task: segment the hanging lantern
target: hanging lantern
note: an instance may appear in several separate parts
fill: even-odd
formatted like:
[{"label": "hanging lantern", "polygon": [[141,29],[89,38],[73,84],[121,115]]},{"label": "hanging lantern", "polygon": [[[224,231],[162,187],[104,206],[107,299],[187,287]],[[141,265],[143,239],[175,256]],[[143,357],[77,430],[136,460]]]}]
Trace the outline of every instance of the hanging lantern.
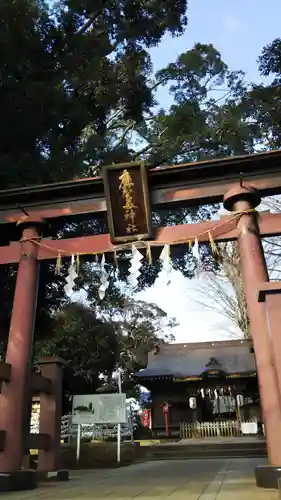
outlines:
[{"label": "hanging lantern", "polygon": [[196,403],[196,398],[194,397],[190,397],[189,400],[189,405],[191,409],[196,409],[197,404]]},{"label": "hanging lantern", "polygon": [[239,396],[238,394],[236,398],[237,402],[237,405],[240,407],[244,405],[244,399],[243,395],[239,394]]}]

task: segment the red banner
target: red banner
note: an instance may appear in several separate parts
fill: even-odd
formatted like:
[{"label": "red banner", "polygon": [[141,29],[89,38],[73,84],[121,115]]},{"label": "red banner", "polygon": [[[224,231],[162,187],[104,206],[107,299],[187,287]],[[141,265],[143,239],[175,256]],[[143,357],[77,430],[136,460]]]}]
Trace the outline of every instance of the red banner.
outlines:
[{"label": "red banner", "polygon": [[150,428],[150,419],[151,421],[150,415],[151,411],[147,409],[145,409],[144,411],[143,409],[142,419],[142,423],[143,427],[148,428]]}]

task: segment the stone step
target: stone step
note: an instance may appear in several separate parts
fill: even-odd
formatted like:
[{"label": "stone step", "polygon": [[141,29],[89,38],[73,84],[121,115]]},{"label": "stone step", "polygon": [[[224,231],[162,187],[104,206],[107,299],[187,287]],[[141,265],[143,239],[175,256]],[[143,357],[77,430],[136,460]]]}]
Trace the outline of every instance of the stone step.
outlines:
[{"label": "stone step", "polygon": [[212,455],[213,454],[201,456],[203,455],[184,456],[186,457],[180,456],[175,456],[171,457],[159,456],[160,457],[153,456],[149,456],[148,455],[147,460],[152,461],[164,461],[169,460],[173,461],[180,460],[189,460],[204,459],[208,460],[221,458],[228,459],[240,458],[255,459],[263,459],[267,458],[267,454],[254,454],[256,455],[248,454],[247,455],[240,453],[242,454],[232,455],[218,455],[220,456],[216,455],[218,454]]},{"label": "stone step", "polygon": [[239,458],[266,457],[267,455],[266,443],[263,441],[259,441],[255,442],[237,442],[225,443],[221,442],[215,443],[193,443],[189,445],[188,444],[162,445],[151,446],[149,450],[148,455],[151,460],[169,460],[199,458],[230,458],[234,457]]},{"label": "stone step", "polygon": [[197,444],[197,443],[193,442],[186,444],[169,444],[171,445],[162,444],[150,447],[151,449],[160,450],[167,452],[171,452],[174,450],[189,450],[194,448],[202,450],[202,451],[208,449],[212,448],[213,450],[236,449],[266,449],[266,443],[262,441],[261,442],[257,441],[258,442],[243,442],[239,443],[231,442],[217,442],[205,443],[201,442]]},{"label": "stone step", "polygon": [[177,453],[175,452],[171,453],[167,453],[151,452],[148,454],[155,456],[166,456],[170,457],[177,456],[182,456],[184,457],[188,455],[193,456],[197,455],[204,456],[208,454],[216,455],[218,456],[235,455],[261,455],[266,456],[267,452],[263,449],[251,450],[253,449],[236,450],[232,449],[234,450],[221,450],[219,454],[213,450],[205,450],[203,454],[201,450],[191,450],[187,451],[184,453]]}]

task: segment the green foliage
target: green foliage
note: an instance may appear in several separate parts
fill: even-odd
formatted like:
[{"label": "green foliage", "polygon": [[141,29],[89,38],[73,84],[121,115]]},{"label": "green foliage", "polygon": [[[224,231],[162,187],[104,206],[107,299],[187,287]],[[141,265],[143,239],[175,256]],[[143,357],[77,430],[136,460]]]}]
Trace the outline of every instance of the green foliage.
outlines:
[{"label": "green foliage", "polygon": [[83,281],[89,307],[96,312],[97,316],[112,326],[118,339],[118,356],[117,365],[130,373],[135,371],[141,367],[145,366],[147,354],[156,343],[161,342],[171,342],[174,338],[172,334],[176,322],[174,318],[169,318],[165,312],[155,304],[151,304],[135,298],[131,297],[130,290],[125,286],[123,282],[117,279],[116,272],[111,264],[107,264],[106,268],[109,275],[109,287],[104,299],[101,301],[98,296],[98,290],[100,283],[100,279],[99,264],[94,265],[86,264],[83,268]]},{"label": "green foliage", "polygon": [[263,48],[262,53],[259,59],[259,67],[260,73],[264,76],[268,76],[272,74],[275,74],[277,78],[280,77],[281,69],[281,39],[277,38],[271,43]]},{"label": "green foliage", "polygon": [[[59,356],[66,360],[67,366],[65,381],[67,390],[72,393],[81,394],[94,391],[101,385],[100,374],[104,375],[109,384],[111,384],[113,371],[118,367],[122,369],[124,389],[129,392],[133,389],[135,384],[131,377],[132,373],[145,366],[148,352],[159,342],[169,342],[173,339],[172,330],[176,323],[174,319],[168,318],[165,312],[155,305],[140,301],[128,300],[117,288],[115,293],[108,296],[106,308],[94,300],[92,305],[83,305],[79,303],[70,303],[56,313],[52,319],[52,329],[49,336],[44,338],[37,338],[35,345],[35,359],[46,356]],[[111,299],[113,307],[108,303]],[[116,306],[122,301],[123,305]]]},{"label": "green foliage", "polygon": [[[281,147],[280,108],[281,43],[279,38],[263,50],[259,63],[261,75],[274,77],[270,84],[248,85],[241,71],[231,71],[213,45],[198,43],[153,76],[149,49],[157,45],[165,34],[182,34],[186,25],[187,0],[65,0],[53,3],[37,0],[2,0],[0,7],[0,98],[1,109],[0,180],[2,189],[38,183],[62,181],[99,172],[103,164],[143,158],[151,166],[252,152],[258,144],[261,148]],[[119,282],[114,284],[113,266],[109,265],[110,285],[107,297],[101,304],[97,297],[99,274],[93,271],[92,263],[83,263],[77,286],[86,290],[89,306],[69,305],[63,289],[66,263],[61,276],[54,277],[54,265],[46,262],[42,266],[36,325],[36,354],[58,354],[67,359],[73,370],[77,393],[81,380],[92,388],[99,386],[98,374],[102,372],[110,374],[116,365],[122,366],[129,382],[131,372],[143,365],[147,351],[155,341],[170,341],[158,332],[165,332],[169,321],[157,307],[138,302],[128,302],[124,282],[128,269],[128,259],[121,255]],[[154,226],[204,220],[212,216],[218,207],[184,207],[153,212]],[[1,310],[1,338],[3,346],[6,339],[16,275],[14,268],[8,266],[0,268],[0,278],[4,288]],[[61,220],[53,224],[53,236],[72,236],[107,232],[106,222],[100,219],[79,221],[66,225]],[[174,248],[172,263],[188,277],[194,276],[195,266],[187,247]],[[153,254],[153,265],[144,265],[140,280],[140,289],[153,284],[159,270],[158,251]],[[174,100],[169,110],[157,109],[157,88],[167,85]],[[204,246],[201,254],[206,267],[212,265],[209,248]]]},{"label": "green foliage", "polygon": [[[112,118],[117,115],[119,121],[139,123],[153,104],[153,93],[150,87],[151,66],[148,48],[157,45],[165,33],[181,34],[186,26],[186,0],[149,2],[132,0],[120,1],[88,1],[68,0],[52,3],[37,0],[2,0],[0,7],[0,94],[1,114],[0,175],[1,189],[32,184],[61,181],[89,175],[93,166],[130,159],[131,155],[126,140],[120,142],[120,129]],[[55,278],[52,265],[44,263],[42,267],[36,326],[37,335],[46,335],[52,327],[51,314],[66,301],[63,289],[63,278]],[[13,269],[2,267],[0,273],[1,282],[7,287],[5,299],[1,309],[1,339],[6,339],[12,304],[12,299],[16,276]],[[75,234],[91,231],[89,223],[75,224]],[[71,228],[63,228],[60,222],[53,227],[54,236],[63,229],[69,233]],[[95,227],[98,232],[104,227]]]},{"label": "green foliage", "polygon": [[144,131],[147,141],[154,144],[149,156],[151,164],[157,164],[165,162],[186,162],[218,156],[251,152],[253,148],[254,136],[249,125],[244,118],[244,110],[241,105],[241,100],[245,94],[244,74],[240,71],[230,71],[227,66],[222,60],[220,54],[211,44],[203,45],[198,43],[190,50],[180,55],[175,63],[171,63],[156,74],[158,83],[169,86],[169,91],[173,96],[174,102],[168,111],[161,109]]},{"label": "green foliage", "polygon": [[280,123],[281,101],[281,39],[277,39],[264,48],[259,59],[259,69],[262,76],[270,77],[271,81],[267,84],[253,85],[245,99],[244,104],[247,109],[248,114],[259,128],[260,132],[260,142],[262,147],[268,149],[276,149],[281,147],[281,130]]},{"label": "green foliage", "polygon": [[153,103],[153,97],[149,85],[151,65],[147,48],[157,45],[165,33],[180,34],[186,25],[186,0],[162,0],[150,2],[130,0],[122,1],[108,0],[105,8],[103,0],[97,1],[65,0],[48,6],[47,2],[31,0],[2,0],[0,8],[0,71],[1,79],[0,94],[1,112],[0,179],[2,188],[70,179],[87,173],[87,165],[100,164],[121,158],[124,150],[112,146],[113,137],[105,135],[112,113],[118,111],[119,119],[140,122]]},{"label": "green foliage", "polygon": [[129,372],[133,373],[137,370],[146,366],[148,352],[152,350],[158,342],[171,342],[174,338],[172,332],[177,323],[174,318],[168,318],[166,313],[155,304],[150,304],[140,300],[127,300],[123,309],[120,315],[120,325],[119,360],[120,366]]},{"label": "green foliage", "polygon": [[35,343],[35,360],[44,356],[59,356],[66,360],[68,367],[66,374],[66,384],[69,389],[77,394],[82,394],[90,390],[90,393],[100,385],[99,376],[100,373],[112,373],[117,361],[118,346],[116,334],[113,327],[109,323],[97,318],[95,313],[91,309],[79,304],[70,304],[56,313],[53,319],[53,327],[49,337],[42,339],[38,339]]}]

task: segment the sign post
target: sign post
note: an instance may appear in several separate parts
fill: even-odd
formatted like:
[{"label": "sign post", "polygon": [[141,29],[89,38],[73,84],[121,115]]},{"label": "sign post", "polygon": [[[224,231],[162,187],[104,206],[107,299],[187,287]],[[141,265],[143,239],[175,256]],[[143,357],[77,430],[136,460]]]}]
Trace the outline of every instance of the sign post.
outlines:
[{"label": "sign post", "polygon": [[77,395],[73,397],[72,423],[78,425],[77,442],[77,451],[76,458],[78,462],[80,456],[81,426],[84,424],[106,424],[117,425],[117,463],[120,463],[121,459],[121,423],[127,423],[126,399],[126,395],[121,392],[121,378],[119,373],[118,375],[118,385],[119,393],[109,394],[81,395]]},{"label": "sign post", "polygon": [[124,423],[127,423],[126,400],[126,395],[122,393],[115,393],[111,394],[106,394],[74,395],[73,400],[72,423],[84,425],[87,424],[100,424],[115,425]]},{"label": "sign post", "polygon": [[131,404],[131,402],[129,406],[130,412],[130,421],[129,419],[130,426],[131,438],[131,442],[134,443],[134,425],[133,412]]},{"label": "sign post", "polygon": [[76,458],[77,466],[79,467],[80,456],[81,442],[81,424],[78,424],[77,435],[76,452]]},{"label": "sign post", "polygon": [[[118,423],[117,426],[117,463],[120,463],[121,459],[121,423]],[[121,375],[119,370],[118,369],[117,376],[118,388],[119,394],[122,394],[121,379]]]}]

